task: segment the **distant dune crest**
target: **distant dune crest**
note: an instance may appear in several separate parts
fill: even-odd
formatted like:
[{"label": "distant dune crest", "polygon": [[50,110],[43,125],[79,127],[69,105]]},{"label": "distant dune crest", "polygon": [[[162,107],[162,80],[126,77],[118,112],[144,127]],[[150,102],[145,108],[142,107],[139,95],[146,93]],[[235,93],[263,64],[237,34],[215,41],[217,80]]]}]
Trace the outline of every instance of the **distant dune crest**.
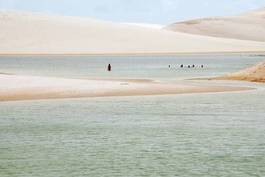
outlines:
[{"label": "distant dune crest", "polygon": [[223,38],[229,38],[243,40],[249,40],[256,41],[265,42],[265,35],[261,35],[265,33],[265,8],[258,10],[249,12],[241,15],[229,17],[217,17],[197,19],[188,21],[181,22],[169,25],[165,29],[172,31],[199,35],[216,37]]},{"label": "distant dune crest", "polygon": [[253,11],[243,14],[243,15],[248,16],[257,17],[261,18],[265,18],[265,8],[261,8],[261,9]]}]

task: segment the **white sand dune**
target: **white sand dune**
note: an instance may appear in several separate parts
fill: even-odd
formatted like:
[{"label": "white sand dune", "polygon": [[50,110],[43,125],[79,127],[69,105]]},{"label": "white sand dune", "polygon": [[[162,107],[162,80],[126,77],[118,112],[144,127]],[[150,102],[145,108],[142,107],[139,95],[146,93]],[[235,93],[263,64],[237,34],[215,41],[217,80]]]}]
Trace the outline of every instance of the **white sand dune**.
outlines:
[{"label": "white sand dune", "polygon": [[235,73],[230,74],[224,77],[218,78],[221,79],[238,80],[248,81],[257,82],[265,82],[265,61],[254,66],[240,71]]},{"label": "white sand dune", "polygon": [[226,39],[199,36],[181,33],[170,32],[170,31],[132,25],[120,24],[109,22],[99,21],[87,18],[71,17],[55,16],[22,12],[0,12],[0,54],[132,54],[177,53],[190,53],[213,52],[261,52],[265,51],[265,43]]},{"label": "white sand dune", "polygon": [[228,17],[217,17],[197,19],[193,20],[176,23],[169,26],[165,28],[171,31],[182,32],[192,34],[196,34],[206,36],[211,36],[215,37],[228,38],[244,40],[260,41],[265,42],[265,8],[258,10],[252,12],[236,16]]},{"label": "white sand dune", "polygon": [[150,28],[157,29],[161,29],[165,26],[157,24],[152,24],[138,23],[124,23],[122,24],[128,25],[140,27]]},{"label": "white sand dune", "polygon": [[198,85],[188,84],[178,83],[180,84],[172,83],[166,83],[154,82],[146,80],[108,80],[104,79],[100,80],[69,79],[59,78],[39,77],[29,76],[24,76],[10,75],[0,74],[0,101],[30,100],[41,99],[68,98],[93,97],[122,96],[156,95],[173,94],[195,93],[218,92],[248,90],[250,88],[226,87],[228,86]]}]

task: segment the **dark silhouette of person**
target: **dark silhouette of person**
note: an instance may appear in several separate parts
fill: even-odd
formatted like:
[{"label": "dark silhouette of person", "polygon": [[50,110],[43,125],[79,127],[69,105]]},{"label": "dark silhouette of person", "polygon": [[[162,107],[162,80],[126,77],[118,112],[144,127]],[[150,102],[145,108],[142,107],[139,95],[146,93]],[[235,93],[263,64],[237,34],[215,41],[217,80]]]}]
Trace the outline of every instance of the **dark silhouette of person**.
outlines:
[{"label": "dark silhouette of person", "polygon": [[169,65],[169,68],[171,68],[171,65]]},{"label": "dark silhouette of person", "polygon": [[188,68],[190,68],[190,65],[188,65]]},{"label": "dark silhouette of person", "polygon": [[183,64],[179,67],[183,68],[185,66]]},{"label": "dark silhouette of person", "polygon": [[195,65],[192,65],[193,68],[195,68]]},{"label": "dark silhouette of person", "polygon": [[110,63],[108,66],[108,70],[109,72],[112,71],[112,67]]},{"label": "dark silhouette of person", "polygon": [[204,68],[204,65],[201,65],[201,68]]}]

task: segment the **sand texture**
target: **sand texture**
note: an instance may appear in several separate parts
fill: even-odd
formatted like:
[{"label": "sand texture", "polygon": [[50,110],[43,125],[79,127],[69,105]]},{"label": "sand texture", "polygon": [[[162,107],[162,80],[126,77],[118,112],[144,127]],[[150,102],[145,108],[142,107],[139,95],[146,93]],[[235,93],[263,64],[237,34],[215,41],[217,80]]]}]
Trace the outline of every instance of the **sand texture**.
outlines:
[{"label": "sand texture", "polygon": [[165,29],[172,31],[181,32],[206,36],[210,36],[217,37],[244,40],[258,41],[265,42],[265,8],[258,10],[254,11],[240,15],[236,16],[228,17],[216,17],[197,19],[188,21],[180,22],[167,26]]},{"label": "sand texture", "polygon": [[54,78],[48,77],[25,76],[11,75],[0,74],[0,101],[30,100],[41,99],[68,98],[93,97],[122,96],[158,95],[173,94],[195,93],[218,92],[233,91],[248,90],[249,88],[232,87],[224,86],[214,86],[202,85],[187,83],[186,84],[180,83],[166,83],[158,82],[147,80],[115,80],[99,79],[95,80],[75,79]]},{"label": "sand texture", "polygon": [[265,82],[265,61],[254,66],[240,71],[235,73],[230,74],[226,76],[218,78],[219,79],[239,80],[245,81],[258,82]]},{"label": "sand texture", "polygon": [[[224,39],[201,36],[169,31],[141,25],[135,25],[115,23],[102,21],[86,18],[58,16],[33,13],[23,12],[2,12],[0,14],[0,54],[4,55],[9,54],[104,54],[108,55],[113,54],[132,54],[183,53],[197,53],[220,52],[261,52],[265,51],[265,43],[228,39]],[[261,35],[261,31],[257,31],[257,35]]]}]

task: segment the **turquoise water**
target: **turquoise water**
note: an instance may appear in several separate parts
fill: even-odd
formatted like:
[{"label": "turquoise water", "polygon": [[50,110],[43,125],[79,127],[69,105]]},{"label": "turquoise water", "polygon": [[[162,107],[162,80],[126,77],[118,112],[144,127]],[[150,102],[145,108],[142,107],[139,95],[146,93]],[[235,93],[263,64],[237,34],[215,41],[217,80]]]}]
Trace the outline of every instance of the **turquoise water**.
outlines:
[{"label": "turquoise water", "polygon": [[[192,94],[169,96],[123,97],[32,101],[4,102],[0,103],[0,177],[19,176],[35,177],[80,176],[210,176],[231,176],[235,177],[254,176],[265,176],[265,88],[263,84],[255,84],[239,83],[249,85],[259,89],[245,92],[210,94]],[[40,57],[35,61],[30,57],[0,58],[1,72],[21,74],[33,74],[53,76],[82,77],[93,77],[97,76],[112,77],[131,77],[175,80],[181,78],[215,75],[231,72],[262,60],[262,57],[238,56],[218,56],[182,57],[138,57],[112,58],[112,63],[120,69],[109,75],[102,66],[109,62],[109,58],[70,57],[64,61],[60,58],[50,58],[48,63]],[[187,63],[204,63],[206,66],[205,70],[198,69],[194,70],[176,68],[169,70],[166,64],[176,65],[185,59],[189,58]],[[121,69],[126,66],[131,69],[127,71]],[[100,70],[103,72],[97,75],[93,72]],[[21,67],[17,64],[13,61],[18,61]],[[129,58],[130,63],[124,62]],[[118,67],[119,61],[123,61]],[[52,69],[55,65],[58,69]],[[215,59],[214,63],[211,59]]]}]

